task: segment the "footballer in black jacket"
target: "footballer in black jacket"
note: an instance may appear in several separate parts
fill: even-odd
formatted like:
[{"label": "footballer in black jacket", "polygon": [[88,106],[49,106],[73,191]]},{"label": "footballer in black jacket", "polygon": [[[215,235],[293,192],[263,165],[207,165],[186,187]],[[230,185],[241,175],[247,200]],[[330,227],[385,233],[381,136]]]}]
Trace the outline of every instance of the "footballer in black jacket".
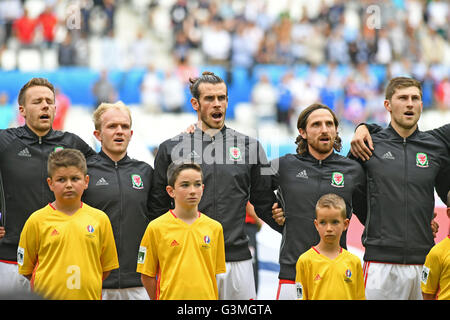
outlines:
[{"label": "footballer in black jacket", "polygon": [[94,150],[75,134],[50,129],[48,133],[42,137],[35,134],[28,126],[0,130],[0,166],[3,184],[5,204],[2,218],[6,232],[5,237],[0,240],[0,260],[12,262],[17,262],[17,248],[20,236],[24,223],[33,212],[54,201],[54,196],[47,184],[47,160],[50,153],[56,150],[64,148],[74,148],[79,150],[88,158],[96,154]]},{"label": "footballer in black jacket", "polygon": [[137,264],[137,255],[142,237],[149,222],[149,214],[148,202],[151,186],[153,171],[152,167],[145,162],[133,159],[126,155],[120,160],[116,162],[112,160],[101,150],[98,155],[91,157],[88,161],[88,174],[90,178],[88,189],[84,192],[82,201],[106,213],[111,221],[119,260],[119,269],[115,269],[103,283],[103,289],[111,289],[137,287],[141,287],[140,274],[136,272]]},{"label": "footballer in black jacket", "polygon": [[[332,193],[336,194],[343,198],[346,204],[347,219],[351,219],[354,212],[363,225],[365,221],[365,175],[362,167],[358,162],[338,154],[334,150],[340,151],[340,139],[337,132],[338,121],[333,111],[325,105],[317,103],[306,108],[299,116],[297,125],[300,134],[296,142],[299,146],[296,154],[288,154],[272,161],[272,167],[274,171],[272,178],[272,187],[277,190],[277,196],[285,214],[279,260],[280,265],[279,280],[280,278],[277,300],[296,299],[295,279],[296,273],[296,264],[300,255],[319,243],[319,235],[314,225],[314,221],[316,217],[315,209],[318,199],[325,194]],[[346,230],[341,236],[341,247],[346,248]]]},{"label": "footballer in black jacket", "polygon": [[141,240],[149,221],[149,200],[153,170],[149,164],[130,158],[127,153],[128,147],[133,134],[131,113],[129,108],[120,101],[115,103],[102,103],[94,112],[93,117],[95,128],[94,135],[101,144],[101,151],[87,162],[90,179],[88,187],[82,198],[86,203],[105,212],[108,216],[111,222],[119,260],[119,268],[113,271],[103,283],[102,299],[106,300],[127,299],[147,299],[148,295],[142,285],[140,274],[136,272],[137,266],[137,257]]},{"label": "footballer in black jacket", "polygon": [[364,261],[367,299],[423,299],[420,288],[421,268],[429,251],[434,244],[433,233],[430,223],[433,219],[435,202],[434,189],[440,175],[448,169],[448,141],[435,136],[443,133],[441,129],[435,134],[420,131],[417,124],[422,111],[422,94],[421,83],[415,79],[404,77],[397,77],[390,80],[387,86],[384,105],[391,119],[388,127],[372,135],[373,151],[369,160],[362,162],[367,178],[367,217],[362,239],[365,248]]},{"label": "footballer in black jacket", "polygon": [[25,126],[0,130],[0,172],[2,177],[3,187],[0,199],[4,200],[2,204],[2,216],[0,220],[6,233],[0,241],[0,291],[22,290],[28,287],[28,281],[23,277],[19,275],[14,265],[17,264],[18,245],[22,229],[29,216],[35,211],[54,201],[54,196],[47,185],[47,160],[50,153],[65,148],[72,148],[80,150],[87,159],[96,153],[81,138],[72,133],[52,130],[52,126],[56,111],[54,86],[45,78],[33,78],[21,88],[18,97],[19,113],[25,120]]}]

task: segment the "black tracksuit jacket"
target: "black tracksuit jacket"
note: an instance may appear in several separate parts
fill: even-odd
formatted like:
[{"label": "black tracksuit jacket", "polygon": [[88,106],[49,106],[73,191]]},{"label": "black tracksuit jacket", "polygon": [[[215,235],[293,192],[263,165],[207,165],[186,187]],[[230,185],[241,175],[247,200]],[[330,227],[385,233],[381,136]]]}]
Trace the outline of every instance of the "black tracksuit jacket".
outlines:
[{"label": "black tracksuit jacket", "polygon": [[[346,204],[347,218],[351,218],[353,212],[357,215],[359,220],[364,224],[365,220],[365,175],[361,166],[358,162],[342,156],[334,152],[323,160],[318,160],[307,152],[303,154],[289,154],[272,161],[272,166],[275,170],[273,177],[273,188],[278,190],[277,196],[283,208],[286,219],[283,229],[279,260],[280,266],[279,279],[295,281],[296,264],[300,255],[319,243],[320,237],[314,225],[316,203],[321,196],[328,193],[333,193],[342,197]],[[342,235],[340,245],[346,249],[346,230]]]},{"label": "black tracksuit jacket", "polygon": [[448,166],[448,154],[446,146],[432,134],[417,130],[407,138],[402,137],[390,126],[372,135],[375,150],[370,160],[362,163],[365,169],[367,178],[367,216],[362,239],[365,250],[364,260],[388,263],[411,264],[423,264],[426,256],[434,243],[430,223],[433,217],[434,207],[434,192],[435,182],[439,173]]},{"label": "black tracksuit jacket", "polygon": [[166,191],[167,180],[166,173],[169,163],[182,159],[187,159],[200,164],[203,172],[203,182],[205,186],[202,198],[199,204],[199,211],[221,223],[224,231],[226,261],[239,261],[251,259],[251,254],[248,247],[248,238],[245,232],[245,223],[246,207],[248,200],[254,205],[257,215],[272,227],[277,228],[278,226],[272,218],[271,208],[276,199],[271,187],[270,170],[264,171],[263,166],[268,164],[264,150],[258,141],[225,126],[212,137],[197,128],[194,133],[190,134],[183,133],[163,142],[159,147],[155,160],[155,168],[152,186],[151,205],[153,219],[167,212],[171,207],[171,199]]},{"label": "black tracksuit jacket", "polygon": [[126,156],[116,163],[101,150],[98,155],[91,157],[88,162],[89,185],[83,196],[82,200],[89,205],[101,210],[107,214],[110,220],[113,230],[119,261],[119,269],[114,269],[103,283],[103,288],[125,288],[142,286],[140,274],[136,272],[138,250],[143,235],[149,222],[149,199],[153,170],[151,166],[145,162],[136,160]]},{"label": "black tracksuit jacket", "polygon": [[49,154],[57,148],[72,148],[80,150],[87,158],[96,154],[81,138],[72,133],[52,130],[45,136],[39,137],[26,126],[0,130],[0,169],[2,177],[3,187],[2,198],[4,199],[2,215],[2,223],[5,227],[6,233],[5,237],[0,240],[0,260],[13,262],[17,261],[17,248],[23,226],[30,215],[35,211],[54,201],[54,196],[47,184],[47,161]]},{"label": "black tracksuit jacket", "polygon": [[[447,203],[447,196],[450,189],[450,158],[438,174],[436,180],[436,191],[439,196],[444,203]],[[446,124],[438,128],[431,130],[425,132],[430,134],[437,138],[443,142],[447,149],[448,154],[450,155],[450,124]],[[374,124],[365,124],[368,128],[371,134],[381,131],[383,129],[381,126]]]}]

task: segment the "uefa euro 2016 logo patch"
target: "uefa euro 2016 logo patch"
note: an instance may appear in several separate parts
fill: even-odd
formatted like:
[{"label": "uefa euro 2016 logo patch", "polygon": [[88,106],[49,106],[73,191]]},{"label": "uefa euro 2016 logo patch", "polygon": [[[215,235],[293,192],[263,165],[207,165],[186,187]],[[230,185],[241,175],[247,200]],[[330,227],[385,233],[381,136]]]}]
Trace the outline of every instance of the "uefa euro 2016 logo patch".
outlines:
[{"label": "uefa euro 2016 logo patch", "polygon": [[144,188],[142,179],[141,179],[140,175],[136,174],[132,174],[131,176],[132,184],[133,188],[138,189],[142,189]]},{"label": "uefa euro 2016 logo patch", "polygon": [[344,176],[342,173],[338,172],[333,172],[332,174],[331,181],[331,185],[335,187],[344,187]]},{"label": "uefa euro 2016 logo patch", "polygon": [[426,153],[417,153],[416,156],[416,166],[424,168],[428,167],[429,165],[428,157]]},{"label": "uefa euro 2016 logo patch", "polygon": [[88,225],[86,228],[86,229],[88,233],[85,235],[89,238],[95,238],[94,232],[95,230],[93,226],[92,225]]},{"label": "uefa euro 2016 logo patch", "polygon": [[211,240],[209,236],[207,235],[206,234],[203,238],[203,242],[202,247],[203,248],[207,249],[210,248],[210,244]]},{"label": "uefa euro 2016 logo patch", "polygon": [[349,282],[353,281],[351,279],[352,273],[350,269],[347,269],[345,273],[345,277],[344,280],[345,282]]}]

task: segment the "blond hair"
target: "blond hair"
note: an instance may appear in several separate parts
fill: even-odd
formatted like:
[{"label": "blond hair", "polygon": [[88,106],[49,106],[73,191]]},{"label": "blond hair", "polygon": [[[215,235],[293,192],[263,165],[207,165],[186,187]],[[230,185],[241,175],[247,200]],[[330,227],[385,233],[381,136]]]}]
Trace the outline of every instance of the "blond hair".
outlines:
[{"label": "blond hair", "polygon": [[102,122],[101,118],[103,114],[107,111],[111,109],[116,109],[124,111],[129,117],[130,121],[130,128],[132,124],[132,119],[130,109],[121,101],[119,101],[115,103],[101,103],[98,107],[94,112],[93,115],[93,119],[94,125],[96,130],[100,130]]},{"label": "blond hair", "polygon": [[347,218],[346,211],[346,206],[345,202],[343,198],[335,194],[329,193],[331,194],[326,194],[321,197],[320,198],[317,202],[316,207],[316,214],[319,209],[325,208],[334,209],[340,210],[341,216],[345,219]]}]

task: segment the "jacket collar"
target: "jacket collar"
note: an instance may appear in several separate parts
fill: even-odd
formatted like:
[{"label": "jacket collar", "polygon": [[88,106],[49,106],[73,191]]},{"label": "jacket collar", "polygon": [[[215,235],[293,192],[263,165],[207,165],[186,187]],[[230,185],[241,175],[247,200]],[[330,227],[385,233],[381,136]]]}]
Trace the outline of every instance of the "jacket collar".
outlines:
[{"label": "jacket collar", "polygon": [[337,154],[333,149],[332,153],[326,158],[322,160],[319,160],[314,157],[307,151],[305,153],[301,154],[297,154],[295,155],[298,159],[302,160],[306,160],[312,162],[320,163],[329,161],[334,159],[337,155]]},{"label": "jacket collar", "polygon": [[46,135],[45,135],[41,137],[39,136],[34,132],[33,132],[26,124],[22,126],[22,127],[24,131],[24,135],[25,135],[32,138],[37,139],[41,138],[42,139],[46,139],[53,135],[53,134],[58,131],[54,131],[51,127],[49,131]]},{"label": "jacket collar", "polygon": [[[391,121],[386,129],[386,130],[392,134],[396,137],[400,138],[398,139],[404,140],[404,138],[398,134],[398,132],[392,127],[391,123]],[[406,139],[410,139],[415,137],[420,131],[418,125],[416,129],[410,136],[406,137]]]},{"label": "jacket collar", "polygon": [[195,138],[196,137],[201,137],[202,139],[203,140],[208,141],[214,139],[218,137],[218,135],[222,135],[222,138],[226,136],[227,128],[225,124],[218,132],[216,132],[214,136],[210,136],[210,135],[204,132],[199,128],[195,124],[195,129],[193,134]]},{"label": "jacket collar", "polygon": [[100,150],[99,155],[101,157],[107,161],[112,164],[121,164],[125,163],[130,159],[128,155],[126,154],[121,160],[117,161],[118,162],[112,160],[103,150]]}]

